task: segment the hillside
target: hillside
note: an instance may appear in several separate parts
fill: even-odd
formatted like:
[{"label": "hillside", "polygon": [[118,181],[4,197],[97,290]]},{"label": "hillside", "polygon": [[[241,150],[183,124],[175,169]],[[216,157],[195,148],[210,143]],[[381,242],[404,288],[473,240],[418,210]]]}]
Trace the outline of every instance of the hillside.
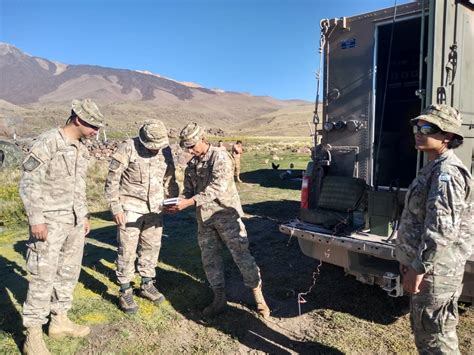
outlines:
[{"label": "hillside", "polygon": [[0,43],[0,125],[7,125],[10,132],[20,132],[24,135],[31,135],[64,121],[68,116],[71,99],[89,97],[97,101],[107,118],[109,125],[107,129],[113,136],[134,134],[136,126],[146,119],[155,118],[163,120],[168,127],[180,128],[190,120],[194,120],[210,128],[220,128],[230,134],[263,135],[308,135],[307,121],[312,117],[312,107],[310,103],[300,100],[280,100],[270,97],[205,88],[195,83],[178,81],[145,71],[109,68],[91,65],[70,65],[32,56],[9,44]]}]

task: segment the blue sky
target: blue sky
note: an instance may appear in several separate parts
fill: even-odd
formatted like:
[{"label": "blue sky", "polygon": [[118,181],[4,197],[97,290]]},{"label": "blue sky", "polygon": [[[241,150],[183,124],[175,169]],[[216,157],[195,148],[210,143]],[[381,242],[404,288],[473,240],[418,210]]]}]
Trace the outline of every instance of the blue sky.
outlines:
[{"label": "blue sky", "polygon": [[[353,15],[393,5],[396,0],[159,0],[0,0],[0,41],[12,44],[32,55],[69,64],[90,64],[118,68],[146,70],[178,80],[195,82],[210,88],[219,88],[230,91],[248,92],[255,95],[268,95],[282,99],[296,99],[314,100],[316,83],[314,75],[318,65],[319,19]],[[405,0],[397,0],[398,4],[409,2]]]}]

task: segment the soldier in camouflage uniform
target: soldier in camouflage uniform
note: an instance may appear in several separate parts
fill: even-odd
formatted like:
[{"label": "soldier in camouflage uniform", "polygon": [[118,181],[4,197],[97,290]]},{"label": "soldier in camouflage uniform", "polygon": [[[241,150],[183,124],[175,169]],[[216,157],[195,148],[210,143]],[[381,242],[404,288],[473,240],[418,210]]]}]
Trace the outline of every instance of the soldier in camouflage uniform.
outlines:
[{"label": "soldier in camouflage uniform", "polygon": [[204,140],[203,129],[195,123],[190,123],[180,132],[180,144],[194,156],[189,162],[185,172],[184,189],[184,198],[171,211],[178,211],[193,205],[197,207],[198,238],[204,270],[214,293],[214,301],[203,310],[204,316],[213,316],[223,311],[227,304],[225,291],[224,267],[221,253],[223,244],[229,249],[234,260],[242,273],[245,285],[252,289],[256,304],[258,313],[265,317],[269,316],[270,312],[262,293],[259,269],[248,248],[249,244],[246,230],[241,218],[243,214],[239,196],[233,178],[234,168],[232,158],[228,152],[220,148],[212,146]]},{"label": "soldier in camouflage uniform", "polygon": [[179,190],[175,178],[175,169],[166,129],[162,122],[157,120],[149,120],[140,128],[138,137],[130,139],[123,143],[113,155],[110,165],[105,188],[105,194],[115,221],[118,226],[118,242],[119,242],[116,274],[120,287],[120,295],[119,302],[121,309],[127,313],[134,313],[139,309],[133,298],[131,284],[135,271],[135,263],[138,247],[138,271],[141,277],[140,295],[156,303],[160,303],[166,299],[154,285],[155,270],[161,245],[162,229],[162,203],[165,198],[178,196]]},{"label": "soldier in camouflage uniform", "polygon": [[461,290],[465,264],[471,253],[473,242],[473,223],[472,180],[469,172],[452,150],[462,144],[461,119],[458,110],[446,105],[432,105],[412,121],[417,149],[427,154],[428,162],[410,186],[406,196],[405,205],[396,242],[396,256],[400,263],[404,289],[411,294],[411,322],[417,348],[421,354],[459,354],[456,330],[458,319],[457,303]]},{"label": "soldier in camouflage uniform", "polygon": [[242,182],[240,178],[241,160],[242,152],[243,154],[242,142],[241,140],[237,140],[235,144],[233,144],[232,149],[232,154],[234,161],[234,177],[236,181],[240,183]]},{"label": "soldier in camouflage uniform", "polygon": [[81,267],[85,237],[90,231],[86,201],[86,171],[90,157],[87,149],[80,139],[95,136],[98,130],[103,124],[103,117],[95,103],[88,99],[73,101],[71,114],[65,126],[53,129],[41,135],[31,149],[22,164],[22,177],[20,183],[20,194],[27,214],[30,227],[30,238],[27,244],[27,268],[30,275],[27,297],[23,307],[23,323],[26,329],[25,354],[49,354],[42,336],[42,325],[47,323],[50,313],[49,335],[53,337],[73,336],[84,337],[90,332],[89,327],[76,324],[68,319],[67,313],[71,306],[74,288],[77,283]]}]

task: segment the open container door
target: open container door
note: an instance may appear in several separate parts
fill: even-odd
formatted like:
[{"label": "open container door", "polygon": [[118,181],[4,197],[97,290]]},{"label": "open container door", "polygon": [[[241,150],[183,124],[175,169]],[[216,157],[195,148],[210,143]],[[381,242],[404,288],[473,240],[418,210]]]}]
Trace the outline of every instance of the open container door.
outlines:
[{"label": "open container door", "polygon": [[465,137],[463,145],[455,150],[456,155],[460,158],[468,169],[473,172],[474,103],[474,2],[465,0],[432,0],[428,11],[430,12],[429,31],[428,64],[427,103],[444,103],[455,107],[460,110],[463,118],[463,125],[462,129]]}]

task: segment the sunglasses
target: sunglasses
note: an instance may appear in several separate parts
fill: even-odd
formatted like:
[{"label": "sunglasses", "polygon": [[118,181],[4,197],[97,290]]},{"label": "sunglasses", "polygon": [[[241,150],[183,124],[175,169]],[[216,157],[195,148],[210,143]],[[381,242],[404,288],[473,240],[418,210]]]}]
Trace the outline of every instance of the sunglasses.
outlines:
[{"label": "sunglasses", "polygon": [[99,130],[100,128],[100,127],[92,125],[79,118],[78,119],[83,126],[94,129],[95,130]]},{"label": "sunglasses", "polygon": [[424,124],[420,126],[415,124],[414,126],[413,124],[413,133],[415,134],[419,133],[422,135],[429,135],[441,132],[441,129],[438,127],[434,125],[428,124]]}]

